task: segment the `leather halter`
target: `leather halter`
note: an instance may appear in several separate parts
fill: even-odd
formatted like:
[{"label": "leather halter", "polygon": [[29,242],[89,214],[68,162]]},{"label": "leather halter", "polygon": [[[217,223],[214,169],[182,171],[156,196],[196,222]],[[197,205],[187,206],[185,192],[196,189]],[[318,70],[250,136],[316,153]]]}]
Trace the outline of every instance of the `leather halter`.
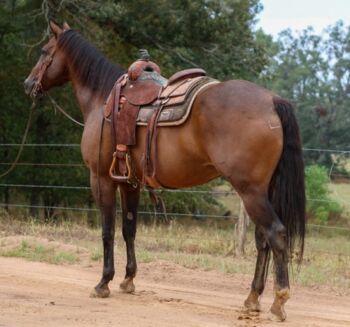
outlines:
[{"label": "leather halter", "polygon": [[31,92],[31,96],[35,98],[42,90],[42,86],[41,82],[44,75],[48,68],[51,64],[53,60],[57,47],[58,46],[55,46],[51,54],[46,54],[44,59],[39,69],[39,72],[35,81],[33,88]]}]

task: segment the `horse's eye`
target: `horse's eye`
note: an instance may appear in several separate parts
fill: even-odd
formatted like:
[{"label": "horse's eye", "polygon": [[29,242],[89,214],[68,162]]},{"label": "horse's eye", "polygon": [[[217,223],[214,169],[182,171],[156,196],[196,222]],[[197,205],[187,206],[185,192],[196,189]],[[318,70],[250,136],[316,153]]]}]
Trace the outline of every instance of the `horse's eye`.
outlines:
[{"label": "horse's eye", "polygon": [[41,49],[41,55],[45,55],[44,56],[48,55],[48,51],[45,49]]}]

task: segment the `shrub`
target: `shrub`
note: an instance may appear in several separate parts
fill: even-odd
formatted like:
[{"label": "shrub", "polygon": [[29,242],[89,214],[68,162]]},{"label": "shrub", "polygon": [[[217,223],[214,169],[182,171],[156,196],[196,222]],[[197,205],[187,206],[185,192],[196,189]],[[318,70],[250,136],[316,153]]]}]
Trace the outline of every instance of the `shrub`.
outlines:
[{"label": "shrub", "polygon": [[313,165],[306,167],[305,171],[306,179],[306,196],[308,200],[307,203],[307,213],[321,223],[325,223],[328,222],[330,217],[337,216],[341,214],[342,208],[339,203],[335,202],[330,196],[330,191],[328,187],[329,179],[326,168],[318,165]]}]

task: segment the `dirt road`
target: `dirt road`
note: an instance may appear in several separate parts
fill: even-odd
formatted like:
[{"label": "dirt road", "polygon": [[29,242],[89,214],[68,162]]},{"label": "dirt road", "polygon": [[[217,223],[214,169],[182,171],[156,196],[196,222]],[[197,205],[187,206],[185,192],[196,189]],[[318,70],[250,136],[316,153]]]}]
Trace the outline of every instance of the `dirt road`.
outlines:
[{"label": "dirt road", "polygon": [[136,285],[137,290],[134,295],[119,293],[118,282],[122,279],[123,265],[118,266],[116,279],[111,283],[112,295],[109,299],[98,299],[89,297],[90,290],[100,276],[100,264],[89,265],[61,266],[26,261],[21,259],[0,257],[0,327],[41,326],[84,326],[163,327],[178,326],[209,327],[238,326],[242,327],[265,326],[302,327],[313,326],[321,327],[350,326],[350,296],[338,295],[333,292],[311,290],[306,288],[292,287],[292,297],[286,307],[288,318],[284,324],[268,321],[267,312],[272,300],[271,286],[268,288],[262,302],[263,313],[248,316],[243,310],[241,306],[249,290],[250,278],[244,275],[229,275],[217,272],[188,269],[168,262],[157,262],[140,265]]}]

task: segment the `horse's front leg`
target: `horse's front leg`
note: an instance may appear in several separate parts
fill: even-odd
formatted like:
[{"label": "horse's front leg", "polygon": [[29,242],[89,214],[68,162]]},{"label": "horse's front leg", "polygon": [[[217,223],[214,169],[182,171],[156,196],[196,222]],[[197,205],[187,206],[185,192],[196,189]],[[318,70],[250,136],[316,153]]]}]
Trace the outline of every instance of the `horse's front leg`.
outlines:
[{"label": "horse's front leg", "polygon": [[136,276],[137,266],[135,254],[134,242],[136,233],[137,219],[137,211],[139,202],[140,194],[140,188],[134,188],[128,184],[121,184],[120,187],[122,214],[123,224],[122,231],[124,240],[126,244],[127,261],[125,278],[120,285],[121,290],[128,293],[134,292],[135,288],[133,281],[134,277]]},{"label": "horse's front leg", "polygon": [[101,212],[102,224],[103,257],[103,271],[101,280],[95,287],[91,295],[97,297],[108,297],[110,294],[108,283],[113,279],[115,271],[114,266],[114,240],[115,230],[116,208],[116,199],[115,197],[116,185],[109,176],[99,176],[99,181],[95,174],[91,173],[91,186],[95,200],[99,207]]}]

